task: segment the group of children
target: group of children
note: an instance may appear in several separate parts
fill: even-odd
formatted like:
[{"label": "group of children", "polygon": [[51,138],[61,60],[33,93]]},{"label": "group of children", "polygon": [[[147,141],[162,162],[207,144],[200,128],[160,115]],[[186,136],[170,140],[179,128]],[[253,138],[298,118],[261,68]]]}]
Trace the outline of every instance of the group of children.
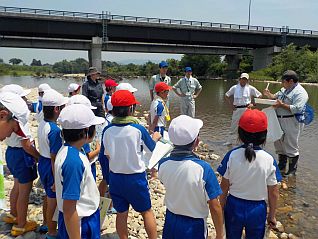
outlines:
[{"label": "group of children", "polygon": [[[156,143],[164,135],[170,116],[166,102],[170,87],[164,82],[157,83],[153,89],[156,94],[150,108],[150,119],[148,131],[133,115],[136,107],[139,103],[133,93],[138,90],[127,83],[118,84],[112,80],[107,80],[104,106],[107,112],[105,118],[95,116],[93,112],[94,107],[84,95],[78,95],[81,86],[74,84],[69,86],[69,99],[45,84],[39,86],[39,101],[29,108],[36,113],[39,121],[37,148],[28,129],[29,109],[24,99],[28,92],[16,86],[9,90],[0,90],[0,139],[7,142],[6,160],[8,167],[14,178],[14,185],[10,195],[10,213],[3,218],[5,222],[14,224],[10,234],[17,236],[36,229],[37,223],[27,220],[28,198],[38,172],[47,196],[43,206],[44,224],[49,228],[45,238],[93,238],[100,238],[100,225],[99,204],[100,196],[104,196],[108,188],[114,209],[117,211],[116,222],[116,229],[120,238],[128,238],[127,218],[130,205],[142,215],[148,238],[153,239],[158,238],[155,217],[151,207],[151,202],[144,156],[144,151],[152,152],[156,148]],[[168,129],[168,136],[174,147],[169,157],[160,160],[158,166],[158,177],[166,188],[165,203],[167,209],[162,237],[167,239],[182,238],[207,238],[207,218],[210,211],[216,231],[216,238],[223,238],[223,209],[227,238],[240,238],[244,227],[248,238],[263,238],[266,224],[266,198],[270,208],[267,220],[272,227],[276,225],[275,210],[278,192],[277,183],[281,178],[274,159],[260,147],[266,141],[267,119],[265,114],[257,110],[247,110],[240,119],[238,133],[243,145],[229,152],[225,157],[218,170],[222,177],[221,187],[209,164],[199,159],[194,152],[199,142],[199,132],[203,125],[202,121],[185,115],[181,115],[172,120]],[[103,179],[98,188],[96,184],[96,168],[94,160],[97,156],[101,166]],[[89,144],[95,139],[96,127],[103,127],[103,131],[95,149],[91,151]],[[57,207],[59,215],[54,215]]]}]

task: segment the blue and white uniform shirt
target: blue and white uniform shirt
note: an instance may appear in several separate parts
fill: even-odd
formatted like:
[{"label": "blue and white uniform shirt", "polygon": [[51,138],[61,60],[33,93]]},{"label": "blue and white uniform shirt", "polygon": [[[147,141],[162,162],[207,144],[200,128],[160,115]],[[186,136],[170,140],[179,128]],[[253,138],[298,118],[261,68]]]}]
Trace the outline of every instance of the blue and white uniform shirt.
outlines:
[{"label": "blue and white uniform shirt", "polygon": [[209,214],[208,201],[216,198],[223,193],[222,192],[216,177],[210,165],[196,157],[195,155],[189,155],[185,156],[173,156],[159,160],[159,170],[158,175],[160,180],[164,185],[166,189],[165,203],[168,210],[175,214],[196,218],[206,219]]},{"label": "blue and white uniform shirt", "polygon": [[245,149],[244,145],[243,145],[228,152],[225,156],[217,170],[224,178],[228,179],[230,183],[230,187],[229,192],[232,196],[243,199],[248,200],[256,200],[254,201],[266,200],[268,196],[267,186],[271,186],[275,185],[282,180],[282,177],[279,170],[276,162],[272,155],[263,150],[259,147],[253,147],[256,154],[256,158],[251,162],[248,161],[245,156]]},{"label": "blue and white uniform shirt", "polygon": [[151,121],[152,123],[156,115],[157,117],[158,115],[158,122],[156,126],[160,127],[164,127],[166,126],[166,122],[165,117],[167,114],[165,104],[163,100],[159,97],[157,96],[152,102],[150,107],[150,111]]},{"label": "blue and white uniform shirt", "polygon": [[51,158],[51,153],[53,154],[57,154],[63,143],[62,144],[61,130],[55,122],[50,122],[43,119],[40,123],[38,127],[38,136],[39,152],[41,156],[47,158]]},{"label": "blue and white uniform shirt", "polygon": [[76,208],[79,217],[87,217],[95,213],[99,206],[100,197],[98,189],[91,170],[91,166],[88,160],[86,155],[81,152],[76,148],[68,145],[64,145],[58,153],[56,157],[55,164],[55,184],[56,192],[57,204],[59,211],[63,213],[63,200],[73,200],[77,201]]},{"label": "blue and white uniform shirt", "polygon": [[144,161],[144,157],[143,150],[153,151],[156,145],[146,129],[142,125],[131,123],[126,124],[111,124],[104,129],[103,139],[104,151],[104,155],[109,155],[109,166],[110,170],[114,173],[131,174],[144,172],[146,169]]},{"label": "blue and white uniform shirt", "polygon": [[22,148],[22,146],[21,141],[25,139],[30,139],[31,141],[33,140],[31,134],[30,130],[29,129],[29,123],[27,123],[23,126],[24,128],[24,133],[26,133],[25,138],[17,135],[17,134],[13,132],[10,136],[5,139],[5,144],[6,142],[7,146],[12,147]]}]

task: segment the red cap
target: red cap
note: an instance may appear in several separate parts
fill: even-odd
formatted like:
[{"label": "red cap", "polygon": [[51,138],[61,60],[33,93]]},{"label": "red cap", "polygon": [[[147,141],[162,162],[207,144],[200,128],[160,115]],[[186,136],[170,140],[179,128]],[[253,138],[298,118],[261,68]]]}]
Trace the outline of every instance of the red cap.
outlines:
[{"label": "red cap", "polygon": [[163,82],[160,82],[156,84],[155,87],[155,92],[159,93],[160,92],[168,90],[171,90],[172,87]]},{"label": "red cap", "polygon": [[130,106],[136,104],[140,104],[135,98],[133,94],[130,91],[126,90],[118,90],[120,91],[116,91],[111,97],[111,102],[113,106],[113,107],[120,106]]},{"label": "red cap", "polygon": [[115,80],[111,79],[106,79],[104,83],[105,85],[105,87],[114,87],[118,86],[118,85]]},{"label": "red cap", "polygon": [[267,130],[268,122],[268,121],[267,117],[265,113],[256,109],[255,110],[247,109],[243,114],[240,119],[239,122],[239,127],[240,127],[244,130],[250,133],[254,133],[261,132]]}]

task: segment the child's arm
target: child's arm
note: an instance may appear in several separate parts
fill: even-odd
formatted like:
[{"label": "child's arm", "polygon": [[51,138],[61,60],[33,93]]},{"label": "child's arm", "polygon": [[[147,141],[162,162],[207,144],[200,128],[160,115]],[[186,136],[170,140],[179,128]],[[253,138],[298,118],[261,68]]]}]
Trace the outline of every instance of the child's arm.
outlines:
[{"label": "child's arm", "polygon": [[64,200],[63,203],[63,212],[64,220],[67,231],[69,238],[74,239],[80,239],[80,231],[79,218],[76,209],[76,200]]},{"label": "child's arm", "polygon": [[153,122],[149,124],[149,132],[152,133],[153,133],[155,128],[158,123],[159,117],[159,115],[156,115],[154,118]]},{"label": "child's arm", "polygon": [[87,153],[87,158],[88,156],[89,161],[92,161],[97,155],[98,157],[101,147],[99,143],[100,142],[96,142],[96,146],[95,150],[91,151],[92,152]]},{"label": "child's arm", "polygon": [[210,211],[215,228],[216,232],[216,239],[222,239],[224,238],[223,223],[223,215],[222,208],[218,199],[216,198],[208,201]]},{"label": "child's arm", "polygon": [[25,151],[29,154],[33,156],[34,158],[38,160],[40,156],[39,152],[36,149],[33,145],[31,141],[29,140],[31,139],[23,139],[22,141],[21,139],[21,144],[24,150]]},{"label": "child's arm", "polygon": [[223,209],[224,209],[224,205],[225,206],[228,193],[229,189],[229,180],[223,177],[222,176],[222,180],[220,186],[223,193],[222,194],[220,197],[220,203]]}]

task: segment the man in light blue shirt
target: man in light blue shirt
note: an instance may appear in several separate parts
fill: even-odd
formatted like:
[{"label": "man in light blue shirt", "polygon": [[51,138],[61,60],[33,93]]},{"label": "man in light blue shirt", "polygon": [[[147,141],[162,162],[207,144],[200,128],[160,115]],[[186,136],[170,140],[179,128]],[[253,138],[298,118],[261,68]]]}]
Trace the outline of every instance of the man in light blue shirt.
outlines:
[{"label": "man in light blue shirt", "polygon": [[284,173],[286,169],[287,160],[289,161],[289,165],[288,170],[285,174],[285,176],[291,175],[295,175],[297,168],[297,164],[299,157],[299,148],[298,141],[302,124],[297,121],[295,114],[301,113],[305,106],[308,100],[308,95],[306,91],[298,82],[298,76],[295,72],[291,70],[287,70],[282,77],[282,82],[283,88],[275,94],[270,93],[270,90],[265,89],[263,94],[272,99],[277,99],[277,103],[273,106],[275,107],[277,116],[284,134],[280,140],[274,142],[275,150],[279,157],[279,169]]},{"label": "man in light blue shirt", "polygon": [[172,88],[177,95],[180,96],[180,106],[181,114],[183,115],[187,115],[194,118],[195,116],[195,100],[198,96],[202,90],[202,87],[197,79],[192,77],[192,68],[190,67],[185,67],[185,77],[181,78]]}]

